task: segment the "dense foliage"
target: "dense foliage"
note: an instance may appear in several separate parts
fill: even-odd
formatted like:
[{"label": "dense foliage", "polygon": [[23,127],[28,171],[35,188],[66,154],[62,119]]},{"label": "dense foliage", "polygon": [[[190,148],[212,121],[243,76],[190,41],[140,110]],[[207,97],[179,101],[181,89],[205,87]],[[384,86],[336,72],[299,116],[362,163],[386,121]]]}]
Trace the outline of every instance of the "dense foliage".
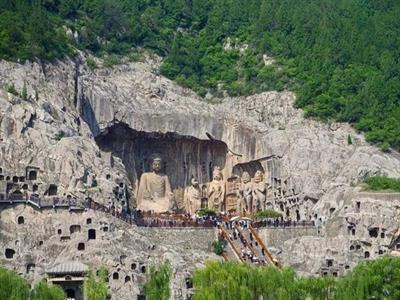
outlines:
[{"label": "dense foliage", "polygon": [[107,276],[108,276],[107,272],[108,271],[104,269],[100,269],[97,279],[95,275],[94,275],[92,271],[90,271],[88,275],[85,279],[83,287],[83,292],[85,296],[85,299],[92,300],[104,300],[108,299]]},{"label": "dense foliage", "polygon": [[226,263],[214,262],[208,262],[205,268],[196,271],[193,279],[195,290],[194,300],[210,300],[239,299],[243,300],[260,299],[283,300],[301,300],[305,299],[322,300],[385,299],[400,299],[400,259],[386,257],[378,260],[361,264],[345,276],[338,279],[331,277],[308,278],[297,276],[292,269],[279,270],[273,267],[259,267],[255,268],[247,265],[231,262]]},{"label": "dense foliage", "polygon": [[365,179],[365,183],[367,184],[368,189],[369,189],[377,191],[382,190],[387,190],[400,192],[400,179],[391,178],[380,176],[376,176],[372,177],[369,177]]},{"label": "dense foliage", "polygon": [[206,216],[216,216],[216,211],[212,209],[206,208],[203,208],[199,209],[196,213],[197,215],[201,217]]},{"label": "dense foliage", "polygon": [[280,270],[274,267],[259,267],[255,268],[248,265],[232,262],[223,263],[217,262],[208,262],[205,268],[197,270],[194,275],[193,280],[195,291],[194,300],[219,300],[238,299],[245,300],[258,299],[275,300],[307,299],[307,297],[312,297],[309,299],[330,299],[334,283],[333,278],[305,278],[297,277],[292,269],[288,269]]},{"label": "dense foliage", "polygon": [[365,299],[365,300],[374,299],[400,299],[400,259],[396,258],[384,257],[384,258],[358,265],[353,271],[343,278],[338,281],[335,295],[335,299],[342,300]]},{"label": "dense foliage", "polygon": [[56,285],[48,285],[46,282],[42,281],[35,285],[32,291],[30,291],[30,287],[28,283],[20,276],[14,272],[8,270],[0,267],[0,299],[15,300],[62,300],[66,299],[66,296],[62,288]]},{"label": "dense foliage", "polygon": [[170,281],[172,274],[172,269],[170,263],[167,261],[157,267],[151,265],[149,274],[148,279],[144,287],[144,292],[148,300],[168,300],[170,297]]},{"label": "dense foliage", "polygon": [[271,209],[266,209],[268,210],[261,211],[256,213],[254,216],[256,219],[273,218],[277,218],[282,217],[282,213],[276,211]]},{"label": "dense foliage", "polygon": [[29,290],[30,288],[28,284],[24,279],[14,272],[8,270],[0,267],[0,299],[19,300],[25,300],[29,298]]},{"label": "dense foliage", "polygon": [[214,253],[218,255],[222,255],[222,254],[224,250],[224,246],[223,241],[219,240],[217,240],[213,242],[213,245],[212,243]]},{"label": "dense foliage", "polygon": [[37,284],[33,290],[31,296],[30,300],[64,300],[66,299],[66,295],[64,291],[60,286],[54,285],[49,286],[47,283],[42,281]]},{"label": "dense foliage", "polygon": [[[104,55],[108,66],[118,62],[117,55],[127,55],[134,58],[138,47],[147,48],[165,57],[161,73],[204,95],[209,91],[221,96],[223,89],[232,95],[245,95],[265,90],[290,88],[297,92],[298,98],[297,105],[303,108],[308,116],[353,123],[357,129],[367,132],[366,137],[386,150],[390,147],[400,150],[400,2],[396,0],[379,1],[370,0],[248,0],[244,2],[238,0],[5,0],[0,0],[0,58],[16,60],[37,57],[44,59],[53,59],[72,53],[75,48],[87,50],[97,55]],[[263,54],[271,55],[278,61],[274,64],[264,64]],[[230,47],[224,47],[227,43],[230,37]]]}]

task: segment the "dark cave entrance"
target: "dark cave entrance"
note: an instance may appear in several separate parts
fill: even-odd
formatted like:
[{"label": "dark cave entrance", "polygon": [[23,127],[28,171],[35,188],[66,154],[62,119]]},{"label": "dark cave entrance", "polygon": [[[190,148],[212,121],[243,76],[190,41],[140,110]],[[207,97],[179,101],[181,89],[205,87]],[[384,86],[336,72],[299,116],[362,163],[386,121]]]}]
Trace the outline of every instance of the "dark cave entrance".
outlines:
[{"label": "dark cave entrance", "polygon": [[174,193],[177,199],[182,199],[185,187],[189,186],[192,177],[198,178],[200,185],[210,182],[212,179],[213,168],[218,166],[224,169],[226,165],[227,146],[224,142],[217,140],[201,140],[191,136],[183,136],[175,133],[141,132],[130,129],[126,124],[116,124],[111,127],[104,133],[97,137],[96,141],[101,149],[108,152],[112,152],[116,156],[122,159],[133,187],[136,188],[141,175],[145,172],[150,172],[151,159],[152,155],[156,153],[160,155],[163,159],[162,172],[168,176]]}]

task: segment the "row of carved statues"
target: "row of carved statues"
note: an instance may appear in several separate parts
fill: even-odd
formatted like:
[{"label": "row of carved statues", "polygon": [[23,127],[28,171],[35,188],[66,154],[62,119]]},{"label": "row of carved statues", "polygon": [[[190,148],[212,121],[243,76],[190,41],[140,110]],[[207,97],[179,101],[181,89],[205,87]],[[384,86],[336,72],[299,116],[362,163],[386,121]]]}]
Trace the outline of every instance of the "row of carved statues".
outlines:
[{"label": "row of carved statues", "polygon": [[233,184],[235,185],[233,189],[234,193],[233,198],[234,203],[228,203],[227,193],[230,192],[232,197],[232,191],[227,191],[226,187],[226,183],[223,178],[220,168],[216,167],[213,172],[213,179],[206,187],[205,191],[201,189],[196,179],[192,177],[191,186],[185,190],[184,205],[187,212],[193,213],[201,207],[203,198],[207,200],[207,207],[217,211],[232,210],[232,209],[241,214],[248,214],[259,211],[264,210],[268,207],[267,198],[267,186],[264,180],[264,173],[260,170],[256,171],[253,182],[248,172],[243,172],[241,179],[237,178]]},{"label": "row of carved statues", "polygon": [[[227,189],[227,183],[223,180],[223,176],[220,168],[216,166],[213,171],[213,176],[212,181],[207,184],[201,186],[196,178],[191,178],[191,185],[185,189],[183,203],[186,212],[193,214],[202,207],[207,207],[217,211],[234,210],[238,213],[243,214],[247,214],[268,208],[267,195],[267,185],[264,179],[264,173],[260,170],[256,171],[252,181],[248,172],[243,172],[241,178],[237,178],[233,183],[233,188]],[[151,172],[147,172],[142,174],[136,196],[138,209],[145,211],[164,212],[173,210],[176,203],[171,187],[168,176],[161,172],[162,161],[160,157],[155,157],[152,162],[151,167]]]}]

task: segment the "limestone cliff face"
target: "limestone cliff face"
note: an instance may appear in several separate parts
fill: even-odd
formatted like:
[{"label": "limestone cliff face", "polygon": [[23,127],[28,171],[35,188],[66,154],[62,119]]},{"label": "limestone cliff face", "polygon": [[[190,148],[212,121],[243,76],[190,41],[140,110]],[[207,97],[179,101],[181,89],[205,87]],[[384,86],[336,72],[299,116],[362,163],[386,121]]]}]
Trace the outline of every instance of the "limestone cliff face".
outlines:
[{"label": "limestone cliff face", "polygon": [[[21,205],[0,210],[0,226],[1,230],[0,247],[2,254],[0,258],[0,264],[19,273],[31,282],[35,283],[46,277],[46,272],[57,264],[72,261],[78,261],[87,265],[94,272],[105,266],[109,273],[109,287],[113,300],[124,300],[137,299],[137,295],[143,294],[142,288],[147,279],[150,267],[168,260],[173,268],[171,299],[184,299],[194,291],[186,286],[186,281],[196,269],[202,266],[206,260],[216,260],[221,259],[211,251],[211,244],[216,237],[216,232],[213,228],[196,230],[183,228],[177,229],[143,228],[134,227],[118,219],[102,213],[92,211],[78,212],[71,213],[66,210],[48,210],[38,211],[29,206]],[[8,250],[9,254],[5,257],[3,252]]]},{"label": "limestone cliff face", "polygon": [[[2,62],[0,66],[0,84],[4,86],[13,82],[19,91],[25,83],[29,94],[34,98],[36,90],[40,99],[32,105],[44,108],[42,120],[59,118],[59,126],[49,126],[54,131],[63,131],[65,135],[93,141],[92,137],[106,133],[113,125],[123,123],[133,130],[141,132],[158,133],[173,132],[183,136],[188,136],[208,140],[210,136],[225,143],[232,152],[240,155],[237,162],[246,162],[272,156],[280,157],[280,177],[292,177],[296,186],[306,195],[318,199],[337,186],[355,184],[367,174],[384,174],[397,177],[400,173],[400,162],[396,154],[386,154],[367,144],[362,136],[353,131],[347,124],[326,124],[303,118],[302,111],[294,108],[294,95],[288,92],[268,92],[248,97],[225,99],[219,104],[208,104],[190,91],[179,86],[167,79],[154,73],[157,64],[139,63],[117,66],[112,69],[98,69],[91,71],[83,62],[65,61],[50,65],[40,65],[36,63],[28,63],[24,65]],[[22,115],[29,121],[29,112],[21,111]],[[352,140],[352,145],[348,145],[348,135]],[[21,103],[16,106],[23,107],[27,103]],[[44,141],[45,146],[51,142]]]},{"label": "limestone cliff face", "polygon": [[[270,184],[274,185],[274,180],[285,182],[286,188],[300,200],[292,205],[283,201],[290,216],[295,216],[295,210],[299,210],[301,219],[320,217],[326,224],[326,238],[330,241],[323,246],[318,238],[308,237],[300,241],[306,247],[328,249],[331,242],[336,243],[330,231],[347,229],[350,205],[356,205],[353,186],[367,175],[379,174],[400,177],[400,161],[398,153],[385,153],[366,143],[363,137],[346,124],[333,123],[327,124],[304,118],[302,111],[294,108],[294,95],[289,92],[267,92],[249,97],[227,98],[216,104],[208,103],[189,90],[181,87],[156,73],[158,61],[125,64],[109,69],[102,68],[90,70],[82,57],[75,60],[67,60],[51,64],[27,63],[23,65],[6,62],[0,62],[0,85],[5,86],[13,83],[20,92],[25,84],[32,101],[24,101],[3,91],[0,96],[0,135],[1,139],[0,152],[1,167],[8,172],[22,174],[28,165],[40,167],[40,176],[44,192],[49,184],[56,184],[60,192],[95,197],[97,201],[106,203],[115,197],[114,188],[121,183],[127,187],[127,191],[134,195],[138,177],[146,168],[145,156],[153,150],[154,139],[183,140],[182,145],[187,145],[189,140],[195,140],[198,146],[194,147],[187,146],[185,151],[176,152],[173,147],[176,143],[168,144],[166,154],[172,162],[178,194],[194,173],[206,182],[213,165],[224,164],[224,176],[231,176],[235,165],[258,163],[268,172]],[[288,242],[288,252],[281,254],[284,263],[298,266],[311,257],[310,252],[294,251],[291,243],[298,243],[291,238]],[[344,235],[343,240],[360,239],[370,225],[362,210],[354,215],[361,233],[353,238]],[[143,134],[148,141],[145,152],[132,142],[133,137]],[[321,266],[322,262],[314,264],[312,268],[304,267],[304,272],[315,273]],[[226,148],[214,145],[202,146],[204,141],[224,142]],[[387,222],[392,222],[390,231],[395,232],[399,224],[394,216]],[[195,154],[193,149],[208,149],[203,156]],[[228,151],[227,157],[221,157],[220,151]],[[117,135],[118,143],[111,143]],[[353,144],[347,144],[350,135]],[[122,126],[125,131],[115,131]],[[372,206],[365,200],[367,208]],[[126,141],[120,136],[127,136]]]}]

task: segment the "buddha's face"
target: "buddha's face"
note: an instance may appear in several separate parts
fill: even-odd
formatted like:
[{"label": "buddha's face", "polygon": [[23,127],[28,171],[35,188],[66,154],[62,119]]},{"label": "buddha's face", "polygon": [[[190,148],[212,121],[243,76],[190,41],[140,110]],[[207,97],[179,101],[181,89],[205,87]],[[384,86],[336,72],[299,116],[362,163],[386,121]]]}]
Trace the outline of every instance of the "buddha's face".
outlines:
[{"label": "buddha's face", "polygon": [[258,172],[257,170],[254,176],[254,180],[256,183],[261,182],[262,182],[263,178],[263,174],[262,171],[258,170]]},{"label": "buddha's face", "polygon": [[152,170],[156,172],[162,171],[161,170],[161,165],[162,161],[159,159],[155,159],[152,163]]},{"label": "buddha's face", "polygon": [[242,177],[242,179],[243,183],[247,183],[250,182],[251,179],[249,173],[247,172],[243,172]]},{"label": "buddha's face", "polygon": [[213,180],[218,181],[222,180],[222,177],[220,173],[219,172],[215,172],[213,176]]},{"label": "buddha's face", "polygon": [[197,179],[193,178],[192,178],[191,182],[192,186],[198,187],[196,186],[198,186],[198,182]]}]

